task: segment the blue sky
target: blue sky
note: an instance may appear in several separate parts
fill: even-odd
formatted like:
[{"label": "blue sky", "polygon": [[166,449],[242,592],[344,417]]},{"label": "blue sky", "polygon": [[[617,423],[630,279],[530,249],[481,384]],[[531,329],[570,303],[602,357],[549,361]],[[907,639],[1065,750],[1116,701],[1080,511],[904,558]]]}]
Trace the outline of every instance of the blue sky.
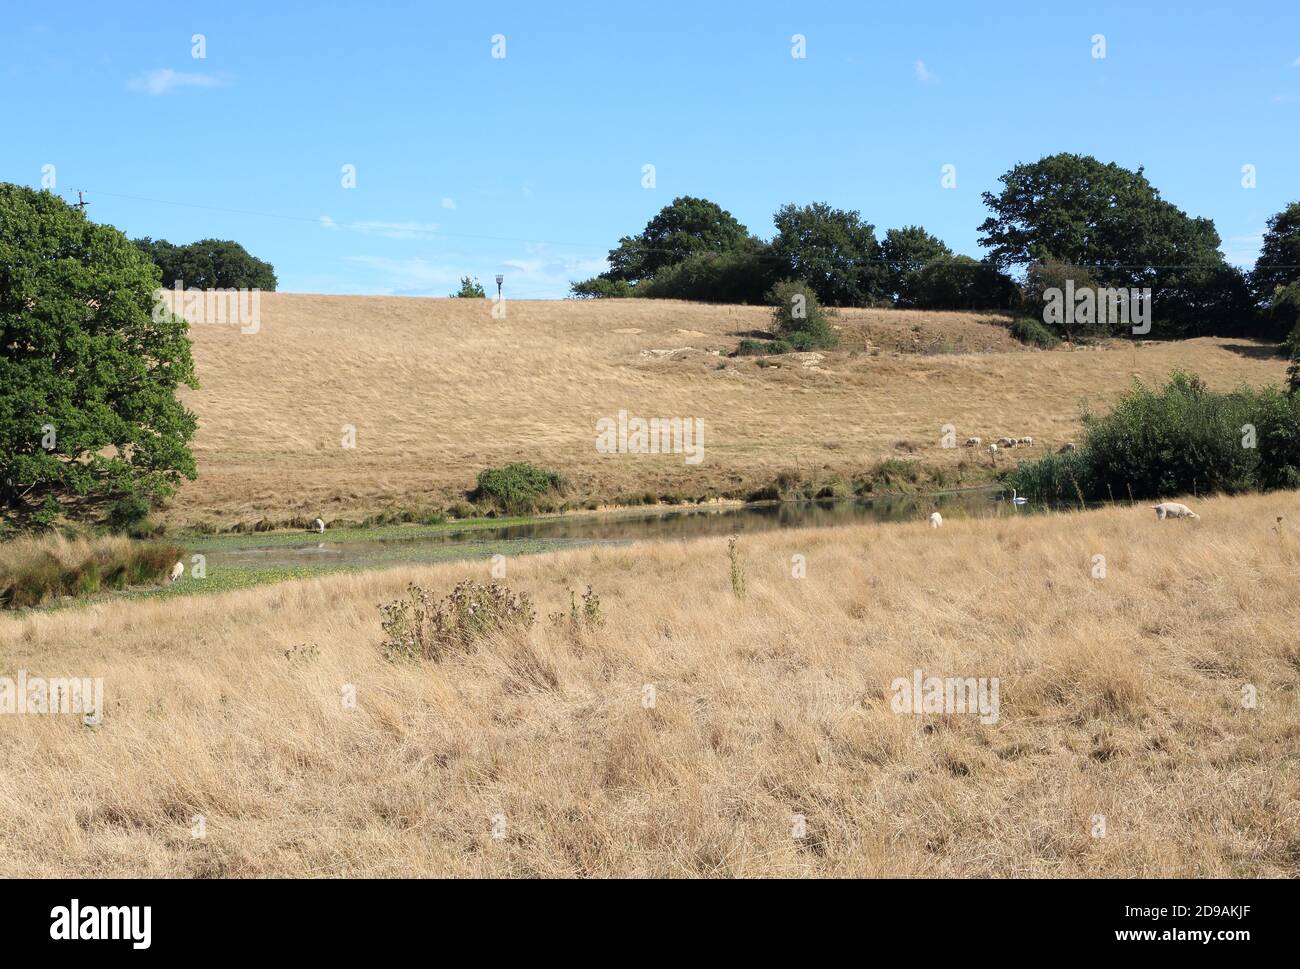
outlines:
[{"label": "blue sky", "polygon": [[[1056,10],[1044,2],[812,3],[329,3],[43,3],[8,0],[1,37],[0,179],[39,187],[44,165],[55,165],[56,190],[67,199],[86,189],[92,217],[129,233],[186,242],[205,237],[234,238],[276,266],[282,291],[447,295],[461,275],[506,275],[507,296],[562,297],[571,281],[601,271],[606,251],[679,194],[712,198],[764,238],[781,203],[818,201],[858,210],[878,229],[920,223],[959,251],[979,256],[976,228],[987,214],[980,197],[1011,165],[1057,151],[1082,152],[1145,171],[1164,196],[1191,214],[1213,218],[1232,262],[1251,263],[1267,218],[1300,196],[1300,5],[1293,0],[1239,4],[1102,2]],[[956,166],[957,188],[941,188],[941,168]],[[1257,188],[1242,188],[1242,165],[1256,166]],[[356,165],[356,189],[341,187],[345,164]],[[806,37],[806,58],[790,56],[794,34]],[[192,57],[192,35],[205,35],[206,58]],[[1106,58],[1093,58],[1093,34],[1105,35]],[[505,58],[491,57],[494,34],[505,35]],[[645,164],[655,165],[656,187],[641,187]]]}]

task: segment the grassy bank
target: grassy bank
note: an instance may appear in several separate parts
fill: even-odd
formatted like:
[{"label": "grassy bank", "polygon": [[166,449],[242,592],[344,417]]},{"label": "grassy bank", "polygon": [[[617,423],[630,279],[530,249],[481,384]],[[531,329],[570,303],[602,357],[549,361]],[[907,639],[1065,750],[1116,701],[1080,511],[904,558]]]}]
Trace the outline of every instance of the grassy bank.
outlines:
[{"label": "grassy bank", "polygon": [[[465,576],[490,581],[487,561],[347,574],[172,603],[115,601],[79,610],[0,618],[0,671],[105,677],[104,720],[92,730],[75,717],[12,716],[0,734],[0,870],[12,875],[697,875],[1300,876],[1300,651],[1300,492],[1196,501],[1200,522],[1157,522],[1148,508],[1116,507],[1076,514],[951,521],[936,531],[917,523],[742,535],[736,550],[745,598],[737,597],[724,539],[589,549],[511,559],[503,583],[530,596],[539,616],[525,638],[507,635],[438,661],[387,662],[378,609],[414,580],[440,598]],[[1000,718],[893,713],[890,683],[919,669],[928,675],[1001,678]],[[589,583],[598,595],[603,623],[591,629],[562,618]],[[196,815],[205,818],[206,839],[190,837]],[[807,577],[793,578],[794,555],[804,556]]]},{"label": "grassy bank", "polygon": [[19,609],[48,604],[63,597],[84,597],[144,585],[158,585],[167,579],[173,566],[182,557],[183,549],[173,543],[136,541],[120,536],[68,539],[57,532],[38,536],[27,536],[0,543],[0,609]]}]

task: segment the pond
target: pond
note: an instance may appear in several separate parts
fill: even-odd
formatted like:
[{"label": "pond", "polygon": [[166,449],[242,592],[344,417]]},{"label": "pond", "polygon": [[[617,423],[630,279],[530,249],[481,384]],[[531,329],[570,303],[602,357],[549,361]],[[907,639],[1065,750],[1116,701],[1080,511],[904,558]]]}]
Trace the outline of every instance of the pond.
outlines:
[{"label": "pond", "polygon": [[514,555],[599,544],[616,544],[647,540],[675,540],[786,529],[826,527],[865,522],[920,521],[936,509],[948,517],[986,517],[1046,510],[1011,504],[998,489],[985,488],[931,495],[819,500],[741,505],[692,506],[571,515],[496,526],[479,524],[461,529],[446,526],[433,530],[416,527],[384,529],[381,537],[331,537],[330,533],[241,537],[233,546],[227,541],[197,542],[194,550],[204,552],[210,571],[230,568],[264,570],[293,569],[296,573],[490,557],[495,554]]}]

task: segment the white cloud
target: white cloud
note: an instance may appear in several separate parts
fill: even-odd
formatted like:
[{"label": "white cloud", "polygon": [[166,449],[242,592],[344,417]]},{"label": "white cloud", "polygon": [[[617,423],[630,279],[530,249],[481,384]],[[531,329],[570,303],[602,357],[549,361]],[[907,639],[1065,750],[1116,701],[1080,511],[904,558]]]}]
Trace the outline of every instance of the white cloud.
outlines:
[{"label": "white cloud", "polygon": [[1300,67],[1300,57],[1297,57],[1293,62],[1291,66],[1294,68]]},{"label": "white cloud", "polygon": [[345,227],[366,235],[377,235],[392,239],[431,239],[439,226],[433,223],[364,221],[348,223]]},{"label": "white cloud", "polygon": [[440,201],[442,209],[456,210],[456,202],[450,197],[442,197]]},{"label": "white cloud", "polygon": [[367,221],[340,223],[328,215],[320,215],[319,222],[323,228],[331,230],[345,229],[365,235],[374,235],[392,239],[432,239],[438,228],[436,223]]},{"label": "white cloud", "polygon": [[142,77],[131,79],[127,85],[130,90],[148,93],[155,96],[164,94],[182,87],[196,87],[207,88],[224,86],[226,81],[214,75],[195,73],[178,72],[168,68],[153,70]]},{"label": "white cloud", "polygon": [[930,71],[923,60],[919,59],[915,61],[915,72],[919,81],[923,83],[928,83],[932,81],[937,81],[937,75]]}]

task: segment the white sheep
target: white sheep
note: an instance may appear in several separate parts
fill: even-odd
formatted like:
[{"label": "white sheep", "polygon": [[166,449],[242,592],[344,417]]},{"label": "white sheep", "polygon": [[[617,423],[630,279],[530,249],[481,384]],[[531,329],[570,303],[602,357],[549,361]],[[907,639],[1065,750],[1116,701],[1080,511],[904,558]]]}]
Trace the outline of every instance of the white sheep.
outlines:
[{"label": "white sheep", "polygon": [[319,517],[313,522],[312,529],[318,533],[323,533],[326,527],[324,521]]},{"label": "white sheep", "polygon": [[1163,520],[1167,518],[1189,518],[1197,520],[1201,517],[1184,504],[1172,502],[1163,502],[1152,507],[1156,513],[1158,520]]},{"label": "white sheep", "polygon": [[937,510],[929,516],[929,521],[932,528],[940,528],[943,524],[943,520],[941,515]]},{"label": "white sheep", "polygon": [[1032,437],[1025,436],[1018,439],[1018,445],[1023,446],[1032,447],[1034,442]]},{"label": "white sheep", "polygon": [[996,443],[999,448],[1011,448],[1015,446],[1017,442],[1015,438],[1001,437]]},{"label": "white sheep", "polygon": [[979,447],[981,444],[981,437],[969,437],[964,443],[964,447]]},{"label": "white sheep", "polygon": [[1060,449],[1060,453],[1072,452],[1076,450],[1077,446],[1074,442],[1066,442]]},{"label": "white sheep", "polygon": [[185,567],[182,561],[177,561],[171,569],[169,581],[173,583],[179,580],[184,573]]},{"label": "white sheep", "polygon": [[995,457],[998,450],[998,444],[994,443],[990,443],[988,446],[988,452]]}]

